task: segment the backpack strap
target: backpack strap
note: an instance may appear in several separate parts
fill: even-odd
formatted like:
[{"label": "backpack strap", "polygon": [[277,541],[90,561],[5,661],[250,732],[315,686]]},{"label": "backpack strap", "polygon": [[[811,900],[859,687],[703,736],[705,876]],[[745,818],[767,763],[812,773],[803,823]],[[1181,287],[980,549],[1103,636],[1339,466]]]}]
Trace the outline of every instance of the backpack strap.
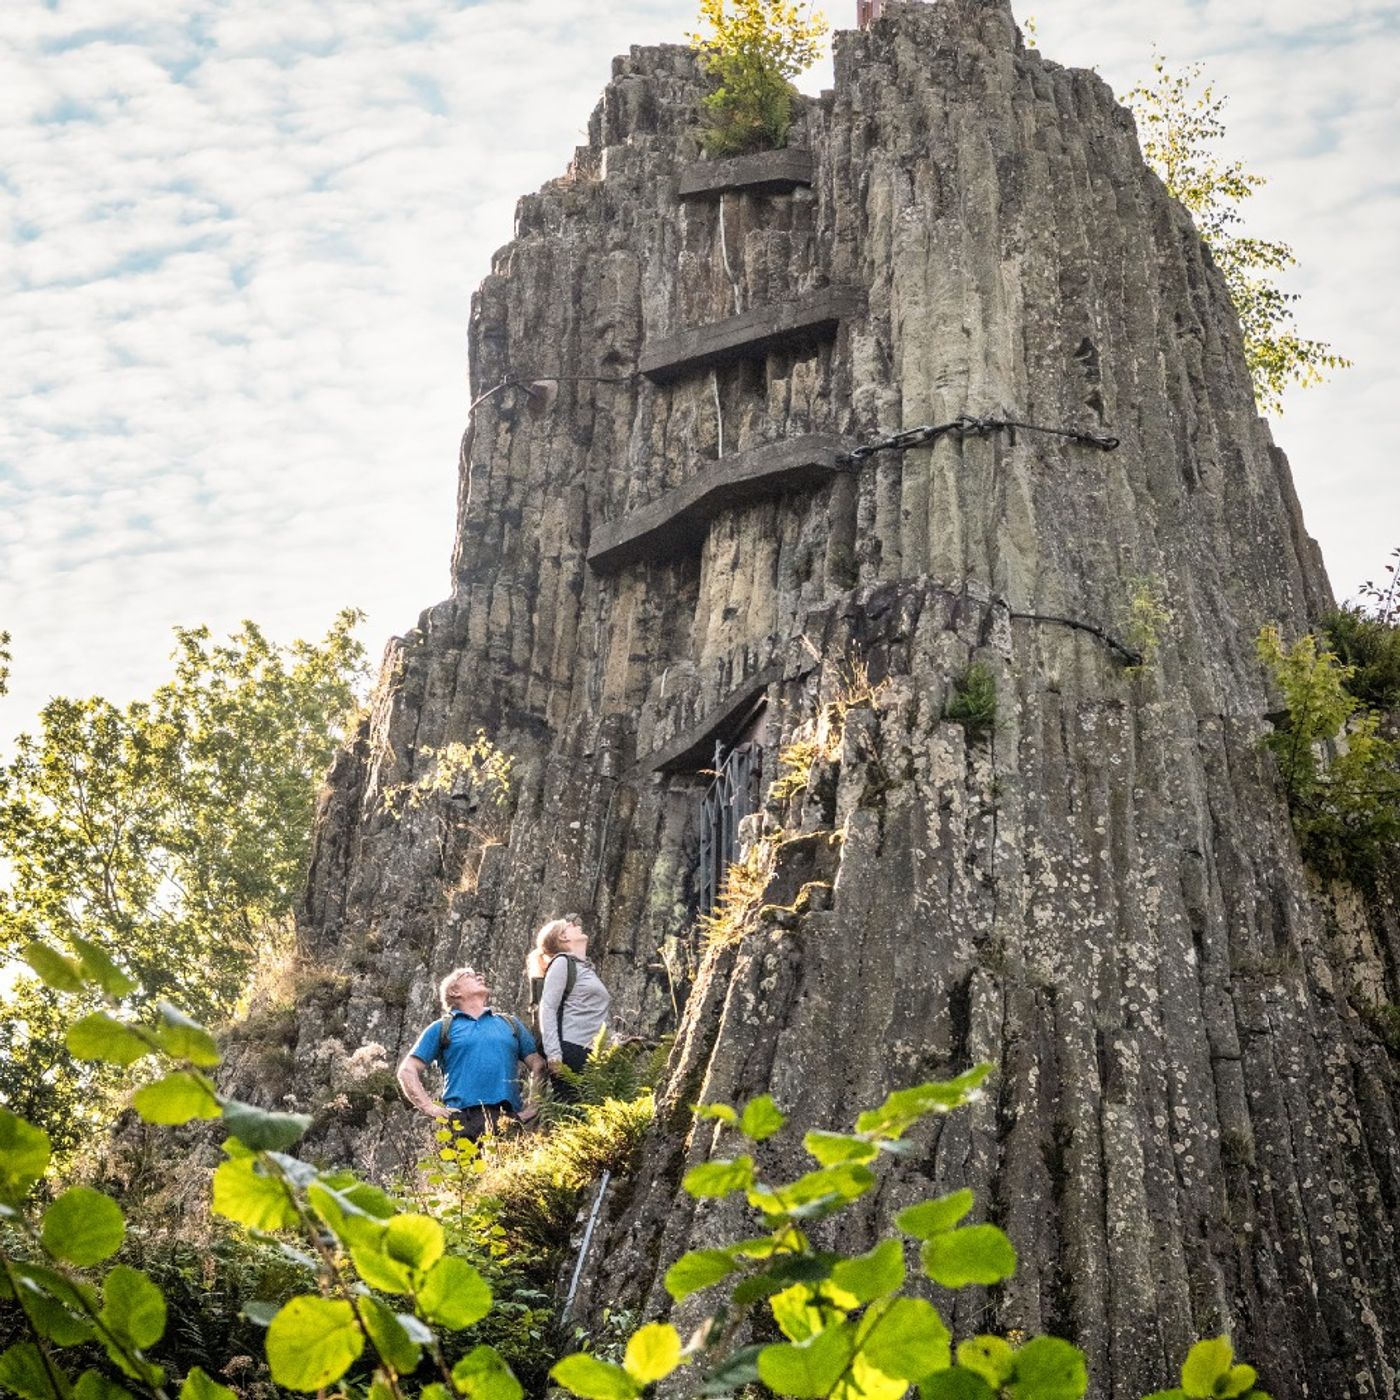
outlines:
[{"label": "backpack strap", "polygon": [[566,960],[566,975],[565,986],[558,1005],[557,1014],[558,1037],[561,1048],[560,1052],[562,1057],[564,1009],[568,999],[577,982],[577,960],[574,956],[567,954],[562,954]]},{"label": "backpack strap", "polygon": [[450,1039],[451,1027],[454,1014],[450,1010],[439,1020],[439,1035],[438,1046],[433,1058],[434,1062],[442,1063],[445,1069],[445,1052]]}]

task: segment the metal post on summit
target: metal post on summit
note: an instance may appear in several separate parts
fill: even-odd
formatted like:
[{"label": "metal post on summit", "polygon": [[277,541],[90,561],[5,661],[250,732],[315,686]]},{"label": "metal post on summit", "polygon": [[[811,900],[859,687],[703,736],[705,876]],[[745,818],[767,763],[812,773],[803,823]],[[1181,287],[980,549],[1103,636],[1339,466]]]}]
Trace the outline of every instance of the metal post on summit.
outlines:
[{"label": "metal post on summit", "polygon": [[863,30],[868,28],[871,23],[880,18],[883,6],[883,0],[856,0],[857,18],[858,27]]}]

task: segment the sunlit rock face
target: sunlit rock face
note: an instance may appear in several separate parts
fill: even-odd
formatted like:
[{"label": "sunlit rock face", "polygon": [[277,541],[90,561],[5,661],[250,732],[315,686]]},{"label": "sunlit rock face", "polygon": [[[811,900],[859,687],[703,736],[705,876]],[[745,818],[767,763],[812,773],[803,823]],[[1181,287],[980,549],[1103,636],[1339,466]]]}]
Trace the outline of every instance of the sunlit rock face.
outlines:
[{"label": "sunlit rock face", "polygon": [[[322,1144],[385,1171],[424,1152],[422,1120],[368,1092],[432,1016],[435,978],[460,961],[488,969],[504,1005],[522,1009],[521,959],[535,927],[564,909],[583,912],[620,1032],[677,1036],[659,1124],[638,1177],[606,1201],[582,1305],[626,1300],[663,1313],[662,1272],[680,1250],[724,1239],[736,1222],[681,1195],[679,1175],[711,1145],[685,1106],[770,1091],[800,1127],[842,1127],[891,1089],[990,1059],[999,1069],[983,1102],[929,1130],[849,1228],[848,1244],[910,1200],[967,1185],[1022,1251],[1014,1282],[941,1300],[955,1330],[1052,1329],[1086,1347],[1099,1396],[1130,1397],[1169,1383],[1190,1340],[1228,1329],[1278,1397],[1391,1396],[1399,1340],[1397,1063],[1368,1029],[1367,1010],[1400,999],[1395,905],[1309,883],[1270,760],[1255,747],[1273,705],[1253,649],[1263,623],[1300,633],[1331,599],[1283,458],[1257,414],[1225,288],[1187,217],[1143,165],[1131,120],[1100,79],[1028,52],[998,0],[892,3],[869,32],[837,35],[835,91],[805,106],[792,138],[803,157],[696,175],[699,74],[682,48],[634,49],[615,71],[567,174],[526,199],[472,306],[472,391],[483,398],[464,444],[452,593],[389,649],[370,721],[337,763],[324,796],[302,936],[326,974],[295,1033],[307,1072],[288,1093],[320,1103]],[[706,949],[695,928],[703,807],[716,745],[759,744],[767,783],[781,747],[867,678],[874,689],[817,758],[805,785],[745,825],[807,834],[778,853],[768,913],[740,919],[731,945]],[[841,452],[901,427],[944,423],[966,412],[1118,436],[1117,451],[1020,429],[842,464]],[[447,747],[482,730],[515,760],[506,808],[483,779],[405,801]],[[982,738],[944,716],[954,683],[978,660],[997,678],[997,725]],[[1132,601],[1154,594],[1171,613],[1145,666],[1130,671]],[[802,1169],[794,1147],[762,1148],[773,1171]]]}]

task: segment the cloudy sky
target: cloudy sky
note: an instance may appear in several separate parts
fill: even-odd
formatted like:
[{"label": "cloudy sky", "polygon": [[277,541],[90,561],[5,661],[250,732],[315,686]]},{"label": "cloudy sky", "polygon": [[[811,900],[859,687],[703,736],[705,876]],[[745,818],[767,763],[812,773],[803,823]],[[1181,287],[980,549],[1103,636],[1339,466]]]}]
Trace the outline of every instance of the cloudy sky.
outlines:
[{"label": "cloudy sky", "polygon": [[[205,622],[224,630],[251,616],[280,638],[320,633],[342,604],[364,607],[371,652],[447,592],[458,444],[467,411],[465,328],[471,291],[511,232],[514,198],[563,171],[617,53],[631,44],[680,39],[696,9],[689,0],[3,0],[0,4],[0,626],[14,633],[12,695],[0,703],[0,735],[29,726],[46,695],[96,692],[126,700],[162,678],[173,625]],[[1271,181],[1250,209],[1253,230],[1294,244],[1301,327],[1357,361],[1330,386],[1292,395],[1276,425],[1339,594],[1348,595],[1400,540],[1399,411],[1390,327],[1399,297],[1400,187],[1391,156],[1400,125],[1400,19],[1389,0],[1028,0],[1047,57],[1098,69],[1121,93],[1149,72],[1153,43],[1175,64],[1200,59],[1229,99],[1230,149]],[[856,0],[831,0],[826,11],[838,26],[851,23]]]}]

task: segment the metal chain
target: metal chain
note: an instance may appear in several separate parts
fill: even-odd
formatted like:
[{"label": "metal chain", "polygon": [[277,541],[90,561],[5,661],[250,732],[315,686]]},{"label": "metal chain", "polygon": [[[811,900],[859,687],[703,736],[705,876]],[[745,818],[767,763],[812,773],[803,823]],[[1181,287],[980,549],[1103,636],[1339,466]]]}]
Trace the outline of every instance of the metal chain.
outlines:
[{"label": "metal chain", "polygon": [[949,423],[917,427],[890,434],[872,443],[866,444],[838,457],[838,465],[849,468],[858,467],[874,454],[885,451],[906,451],[932,444],[945,435],[952,435],[961,440],[971,437],[986,437],[995,432],[1023,430],[1054,435],[1109,451],[1119,447],[1118,437],[1081,430],[1056,428],[1007,419],[963,414]]}]

